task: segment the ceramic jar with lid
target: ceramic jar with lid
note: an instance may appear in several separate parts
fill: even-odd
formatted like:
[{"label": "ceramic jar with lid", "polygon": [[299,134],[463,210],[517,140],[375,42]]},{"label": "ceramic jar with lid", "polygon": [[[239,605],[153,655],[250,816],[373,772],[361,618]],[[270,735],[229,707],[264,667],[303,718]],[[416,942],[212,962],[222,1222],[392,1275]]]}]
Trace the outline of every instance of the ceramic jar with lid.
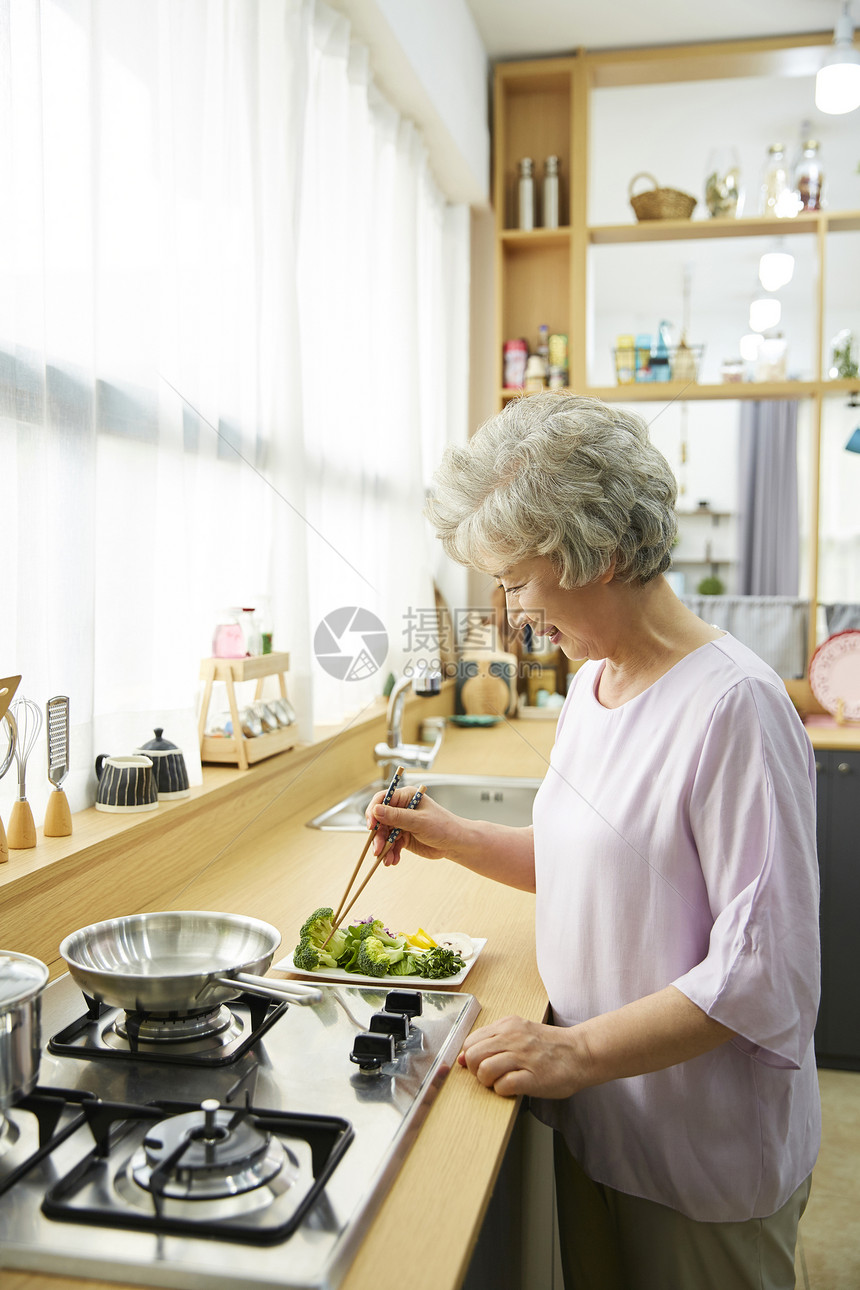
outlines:
[{"label": "ceramic jar with lid", "polygon": [[135,751],[150,758],[153,764],[153,771],[159,800],[169,800],[187,797],[190,793],[189,781],[184,757],[180,749],[174,744],[163,738],[163,728],[154,728],[154,738]]}]

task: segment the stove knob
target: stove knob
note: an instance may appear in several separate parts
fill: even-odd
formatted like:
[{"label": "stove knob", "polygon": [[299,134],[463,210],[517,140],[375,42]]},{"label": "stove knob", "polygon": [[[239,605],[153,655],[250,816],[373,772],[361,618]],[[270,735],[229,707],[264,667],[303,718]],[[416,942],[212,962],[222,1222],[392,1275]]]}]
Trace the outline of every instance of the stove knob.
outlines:
[{"label": "stove knob", "polygon": [[410,1029],[410,1018],[407,1014],[383,1011],[371,1015],[369,1028],[371,1032],[390,1035],[396,1042],[405,1041],[408,1037]]},{"label": "stove knob", "polygon": [[377,1070],[386,1062],[394,1061],[395,1057],[394,1044],[394,1038],[389,1034],[360,1032],[355,1038],[350,1060],[357,1064],[363,1070],[371,1071]]},{"label": "stove knob", "polygon": [[384,1011],[391,1013],[402,1013],[411,1019],[422,1014],[422,996],[420,991],[406,990],[392,990],[385,996]]}]

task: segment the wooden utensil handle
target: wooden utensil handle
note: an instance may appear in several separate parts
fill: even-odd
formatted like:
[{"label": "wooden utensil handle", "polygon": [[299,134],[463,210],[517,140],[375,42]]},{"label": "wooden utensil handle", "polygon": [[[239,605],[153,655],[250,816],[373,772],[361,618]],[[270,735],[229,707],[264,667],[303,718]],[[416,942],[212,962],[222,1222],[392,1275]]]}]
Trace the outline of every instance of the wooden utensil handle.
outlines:
[{"label": "wooden utensil handle", "polygon": [[0,821],[0,863],[8,862],[9,858],[8,844],[4,827],[1,818]]},{"label": "wooden utensil handle", "polygon": [[72,834],[72,822],[70,808],[66,794],[61,790],[51,791],[48,801],[45,816],[43,833],[47,837],[64,837]]},{"label": "wooden utensil handle", "polygon": [[18,799],[14,802],[8,829],[8,845],[10,849],[28,849],[36,846],[36,831],[32,811],[27,801]]}]

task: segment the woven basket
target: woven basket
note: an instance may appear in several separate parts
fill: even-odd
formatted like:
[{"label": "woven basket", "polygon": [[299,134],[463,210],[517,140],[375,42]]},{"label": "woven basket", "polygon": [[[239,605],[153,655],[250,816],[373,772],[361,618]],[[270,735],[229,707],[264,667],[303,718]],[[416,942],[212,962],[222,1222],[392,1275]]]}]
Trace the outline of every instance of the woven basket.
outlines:
[{"label": "woven basket", "polygon": [[[689,219],[697,203],[697,199],[673,188],[660,188],[655,178],[647,172],[641,172],[633,177],[628,188],[628,196],[638,221],[666,219]],[[649,179],[654,188],[633,196],[633,187],[641,179]]]}]

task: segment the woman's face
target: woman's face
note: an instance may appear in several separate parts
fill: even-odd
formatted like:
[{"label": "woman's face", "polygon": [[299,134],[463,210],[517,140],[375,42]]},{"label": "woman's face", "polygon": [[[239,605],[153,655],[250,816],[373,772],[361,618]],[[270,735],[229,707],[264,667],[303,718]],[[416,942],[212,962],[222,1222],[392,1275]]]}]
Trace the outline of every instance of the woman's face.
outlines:
[{"label": "woman's face", "polygon": [[512,626],[519,631],[528,623],[537,636],[544,635],[570,659],[599,659],[606,656],[606,638],[611,608],[606,588],[612,577],[612,570],[598,580],[580,588],[564,589],[559,585],[558,576],[548,557],[538,556],[512,565],[495,575],[506,596],[507,615]]}]

